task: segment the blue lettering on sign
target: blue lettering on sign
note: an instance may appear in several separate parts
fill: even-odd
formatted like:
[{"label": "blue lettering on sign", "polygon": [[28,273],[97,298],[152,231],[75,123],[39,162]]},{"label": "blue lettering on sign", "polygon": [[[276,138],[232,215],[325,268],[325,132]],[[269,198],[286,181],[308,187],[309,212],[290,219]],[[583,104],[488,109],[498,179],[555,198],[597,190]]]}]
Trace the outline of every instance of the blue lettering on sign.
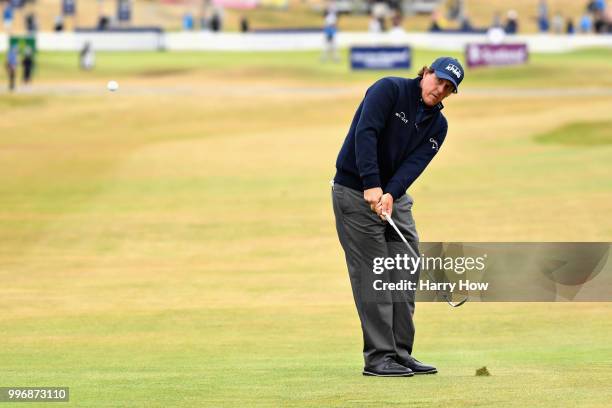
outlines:
[{"label": "blue lettering on sign", "polygon": [[409,69],[411,66],[411,48],[407,46],[388,46],[386,47],[352,47],[350,53],[351,69]]}]

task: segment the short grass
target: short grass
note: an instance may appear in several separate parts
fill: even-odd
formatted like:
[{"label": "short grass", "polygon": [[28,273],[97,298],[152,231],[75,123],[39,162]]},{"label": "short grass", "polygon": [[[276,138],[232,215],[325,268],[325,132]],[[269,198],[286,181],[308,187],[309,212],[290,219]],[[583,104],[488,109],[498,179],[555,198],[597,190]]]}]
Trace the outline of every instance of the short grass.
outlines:
[{"label": "short grass", "polygon": [[[226,52],[222,53],[206,52],[145,52],[134,54],[120,52],[98,53],[96,60],[96,71],[83,73],[78,69],[78,57],[76,53],[41,53],[38,59],[41,63],[36,74],[39,81],[91,81],[106,80],[111,76],[124,79],[139,79],[153,87],[165,79],[170,79],[174,84],[185,85],[192,79],[196,85],[206,79],[218,80],[222,83],[233,83],[275,80],[308,83],[318,82],[329,86],[370,82],[383,75],[414,76],[422,66],[429,64],[442,53],[423,49],[414,49],[412,68],[407,71],[365,72],[351,71],[348,61],[348,51],[344,49],[340,53],[342,63],[319,63],[319,52],[294,52],[289,59],[284,52]],[[486,87],[490,88],[533,89],[561,88],[586,90],[612,87],[612,49],[586,49],[566,54],[532,54],[527,65],[496,68],[483,68],[468,70],[464,87],[469,88]],[[447,52],[445,54],[464,60],[463,53]],[[586,73],[593,71],[599,73],[595,77]],[[1,71],[0,78],[5,78],[5,72]]]},{"label": "short grass", "polygon": [[[74,54],[40,54],[38,76],[30,93],[0,96],[0,311],[0,386],[71,386],[71,406],[258,406],[355,407],[406,406],[556,406],[606,407],[612,395],[611,305],[606,303],[468,304],[455,311],[442,304],[418,304],[416,357],[438,364],[440,375],[408,379],[362,378],[359,327],[332,218],[328,182],[334,171],[334,160],[355,109],[370,81],[386,73],[351,74],[344,65],[319,65],[316,54],[98,54],[99,69],[91,74],[78,72]],[[537,142],[534,137],[577,123],[605,122],[612,108],[612,95],[510,94],[506,91],[537,88],[582,90],[590,82],[576,73],[608,71],[609,51],[587,51],[563,56],[535,55],[528,67],[470,72],[463,93],[450,98],[445,109],[451,129],[440,154],[411,189],[417,226],[423,241],[608,241],[612,240],[611,145],[577,147]],[[102,89],[109,78],[119,80],[122,90],[111,94]],[[475,370],[486,365],[492,376],[475,377]],[[435,55],[417,50],[418,64]],[[531,74],[547,70],[547,82]]]}]

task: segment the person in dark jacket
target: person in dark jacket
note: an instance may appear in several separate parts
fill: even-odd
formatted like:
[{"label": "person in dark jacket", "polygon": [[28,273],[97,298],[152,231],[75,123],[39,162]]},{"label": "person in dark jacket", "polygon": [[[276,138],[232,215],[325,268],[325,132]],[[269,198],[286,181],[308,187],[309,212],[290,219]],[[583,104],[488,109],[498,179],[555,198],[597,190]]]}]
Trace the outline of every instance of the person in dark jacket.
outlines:
[{"label": "person in dark jacket", "polygon": [[[425,169],[444,143],[448,127],[447,122],[442,113],[444,99],[457,90],[464,76],[464,68],[455,58],[442,57],[435,60],[430,67],[423,67],[416,78],[385,77],[373,84],[358,107],[336,161],[336,173],[332,183],[332,198],[338,236],[345,255],[354,297],[363,333],[364,375],[385,376],[411,376],[415,374],[432,374],[437,372],[435,367],[421,363],[412,356],[414,337],[414,290],[381,290],[382,283],[399,282],[400,274],[407,271],[389,270],[389,274],[376,271],[377,260],[400,257],[410,253],[399,237],[385,220],[385,215],[389,215],[409,242],[414,253],[418,254],[418,238],[411,210],[414,200],[405,192]],[[418,269],[409,274],[415,285],[418,280]]]},{"label": "person in dark jacket", "polygon": [[27,46],[24,51],[24,56],[22,61],[23,75],[23,82],[26,86],[31,82],[32,74],[34,66],[34,57],[32,48],[29,46]]}]

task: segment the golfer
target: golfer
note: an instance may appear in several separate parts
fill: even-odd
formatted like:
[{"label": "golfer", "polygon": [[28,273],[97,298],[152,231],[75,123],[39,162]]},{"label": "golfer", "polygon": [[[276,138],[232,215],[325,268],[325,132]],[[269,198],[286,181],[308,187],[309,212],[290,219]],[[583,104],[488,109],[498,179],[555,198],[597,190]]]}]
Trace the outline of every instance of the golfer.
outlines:
[{"label": "golfer", "polygon": [[[424,170],[442,146],[447,132],[447,121],[441,112],[443,108],[442,101],[452,93],[456,93],[464,75],[464,69],[456,58],[442,57],[435,60],[430,67],[423,67],[416,78],[385,77],[373,84],[367,91],[353,118],[350,128],[336,161],[336,174],[332,183],[332,198],[338,236],[345,255],[353,293],[363,333],[364,375],[385,376],[411,376],[415,374],[432,374],[438,372],[435,367],[421,363],[412,356],[415,329],[413,320],[414,308],[414,291],[400,291],[380,290],[382,284],[396,281],[398,270],[377,274],[373,272],[376,259],[392,258],[409,252],[398,236],[384,219],[385,214],[390,215],[417,254],[419,254],[417,233],[411,210],[414,200],[405,192]],[[408,275],[413,281],[418,282],[418,270]]]}]

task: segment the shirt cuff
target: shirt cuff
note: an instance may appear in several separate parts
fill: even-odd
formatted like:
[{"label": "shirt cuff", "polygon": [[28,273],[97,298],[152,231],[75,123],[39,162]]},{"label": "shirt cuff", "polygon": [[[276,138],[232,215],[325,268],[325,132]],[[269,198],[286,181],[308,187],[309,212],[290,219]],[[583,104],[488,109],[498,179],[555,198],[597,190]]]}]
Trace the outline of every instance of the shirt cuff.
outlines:
[{"label": "shirt cuff", "polygon": [[380,179],[378,174],[372,174],[364,177],[362,179],[363,188],[364,190],[372,188],[381,187],[381,184]]},{"label": "shirt cuff", "polygon": [[387,193],[391,194],[394,200],[394,201],[398,199],[403,196],[406,192],[406,189],[401,186],[397,183],[389,183],[386,187],[384,192]]}]

